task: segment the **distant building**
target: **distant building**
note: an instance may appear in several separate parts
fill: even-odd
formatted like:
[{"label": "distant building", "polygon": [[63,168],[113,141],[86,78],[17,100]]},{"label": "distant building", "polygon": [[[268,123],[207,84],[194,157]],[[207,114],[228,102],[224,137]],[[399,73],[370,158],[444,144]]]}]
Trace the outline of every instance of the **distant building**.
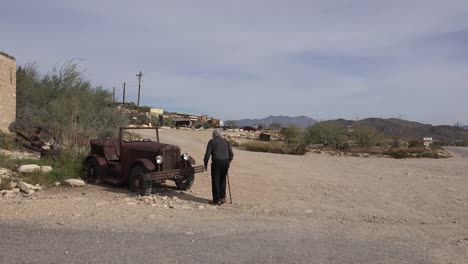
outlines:
[{"label": "distant building", "polygon": [[151,108],[150,111],[151,116],[157,116],[162,115],[164,114],[164,110],[162,109],[155,108]]},{"label": "distant building", "polygon": [[433,138],[431,137],[424,137],[423,140],[424,146],[427,148],[429,148],[432,143],[433,145]]},{"label": "distant building", "polygon": [[0,113],[0,130],[8,133],[8,126],[16,120],[16,60],[14,57],[0,51]]}]

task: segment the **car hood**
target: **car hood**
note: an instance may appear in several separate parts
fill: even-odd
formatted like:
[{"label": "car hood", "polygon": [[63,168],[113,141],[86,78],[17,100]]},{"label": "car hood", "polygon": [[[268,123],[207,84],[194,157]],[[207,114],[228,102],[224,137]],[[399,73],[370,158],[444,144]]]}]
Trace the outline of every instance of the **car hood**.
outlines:
[{"label": "car hood", "polygon": [[128,143],[122,143],[122,147],[129,149],[136,150],[147,151],[151,151],[158,152],[162,149],[169,148],[178,148],[177,146],[155,142],[130,142]]}]

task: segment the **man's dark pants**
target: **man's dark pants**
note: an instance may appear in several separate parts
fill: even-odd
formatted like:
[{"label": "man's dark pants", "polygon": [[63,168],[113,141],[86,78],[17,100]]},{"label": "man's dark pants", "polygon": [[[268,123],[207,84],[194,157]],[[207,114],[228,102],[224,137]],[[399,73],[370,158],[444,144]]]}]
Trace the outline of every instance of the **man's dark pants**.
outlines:
[{"label": "man's dark pants", "polygon": [[213,200],[215,203],[221,201],[221,199],[225,199],[226,197],[226,176],[228,172],[230,163],[229,160],[216,160],[211,163],[211,172],[212,190]]}]

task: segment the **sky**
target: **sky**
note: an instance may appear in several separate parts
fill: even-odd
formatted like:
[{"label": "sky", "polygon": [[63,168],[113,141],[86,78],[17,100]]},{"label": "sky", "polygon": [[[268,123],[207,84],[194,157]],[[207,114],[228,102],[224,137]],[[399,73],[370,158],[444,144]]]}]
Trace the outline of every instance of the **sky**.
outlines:
[{"label": "sky", "polygon": [[16,57],[18,65],[36,62],[41,73],[46,74],[66,60],[74,60],[92,83],[110,90],[115,86],[118,100],[122,100],[122,83],[127,82],[127,98],[136,102],[138,81],[136,75],[140,70],[144,73],[141,92],[141,104],[173,111],[206,114],[224,119],[261,118],[271,115],[306,115],[318,120],[341,118],[356,120],[369,117],[400,118],[434,124],[468,123],[468,0],[398,0],[390,1],[368,0],[322,0],[267,0],[166,1],[90,0],[71,1],[61,0],[17,0],[2,2],[0,21],[0,50]]}]

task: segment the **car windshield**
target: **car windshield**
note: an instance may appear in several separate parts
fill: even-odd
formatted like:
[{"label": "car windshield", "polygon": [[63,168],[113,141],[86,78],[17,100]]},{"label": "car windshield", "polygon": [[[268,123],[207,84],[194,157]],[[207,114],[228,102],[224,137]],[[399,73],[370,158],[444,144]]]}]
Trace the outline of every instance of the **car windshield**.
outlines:
[{"label": "car windshield", "polygon": [[151,141],[156,142],[158,141],[156,129],[150,129],[130,128],[124,128],[126,129],[122,129],[122,140],[125,142],[146,142]]}]

